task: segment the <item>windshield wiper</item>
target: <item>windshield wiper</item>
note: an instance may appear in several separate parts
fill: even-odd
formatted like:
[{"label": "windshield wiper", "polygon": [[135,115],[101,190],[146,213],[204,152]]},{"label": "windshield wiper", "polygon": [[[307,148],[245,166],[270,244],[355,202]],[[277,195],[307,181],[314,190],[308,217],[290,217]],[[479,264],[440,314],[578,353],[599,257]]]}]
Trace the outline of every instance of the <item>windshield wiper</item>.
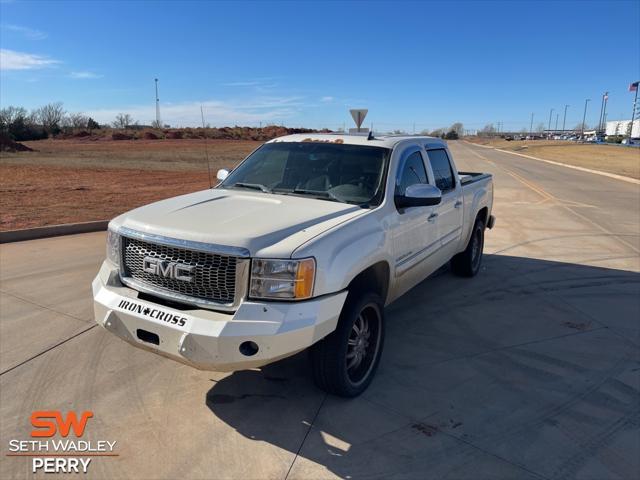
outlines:
[{"label": "windshield wiper", "polygon": [[274,192],[285,194],[308,195],[323,199],[345,203],[344,201],[336,196],[332,193],[328,191],[297,188],[296,188],[294,189],[275,189]]},{"label": "windshield wiper", "polygon": [[262,184],[252,183],[237,182],[230,186],[233,188],[234,187],[246,188],[250,189],[259,190],[266,193],[271,193],[271,190]]}]

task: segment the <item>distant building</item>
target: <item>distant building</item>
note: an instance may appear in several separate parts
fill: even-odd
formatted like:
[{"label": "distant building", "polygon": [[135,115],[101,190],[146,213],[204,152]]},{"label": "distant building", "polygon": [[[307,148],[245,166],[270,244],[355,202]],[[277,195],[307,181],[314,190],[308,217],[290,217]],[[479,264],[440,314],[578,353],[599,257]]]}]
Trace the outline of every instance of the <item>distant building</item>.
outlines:
[{"label": "distant building", "polygon": [[596,130],[592,130],[588,131],[586,129],[583,133],[585,139],[589,139],[593,137],[596,137],[597,133],[597,131]]},{"label": "distant building", "polygon": [[[631,121],[632,120],[619,120],[617,121],[610,121],[606,122],[606,131],[605,133],[607,136],[612,135],[616,135],[627,136],[627,129]],[[636,138],[640,137],[640,119],[636,119],[633,123],[633,129],[632,127],[631,137]]]}]

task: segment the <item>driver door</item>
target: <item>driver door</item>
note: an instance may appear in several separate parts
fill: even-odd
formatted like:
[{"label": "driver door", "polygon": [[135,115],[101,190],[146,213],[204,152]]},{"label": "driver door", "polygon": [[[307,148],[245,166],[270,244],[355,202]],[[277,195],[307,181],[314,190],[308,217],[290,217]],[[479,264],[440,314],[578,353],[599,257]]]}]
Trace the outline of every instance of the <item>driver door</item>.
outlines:
[{"label": "driver door", "polygon": [[[403,293],[421,281],[433,271],[430,266],[431,262],[425,261],[439,249],[440,244],[437,233],[437,217],[434,206],[424,206],[400,209],[396,208],[392,238],[395,264],[395,281],[398,286],[399,291]],[[395,194],[403,194],[408,186],[420,183],[429,184],[423,150],[417,146],[412,146],[403,152],[396,175]]]}]

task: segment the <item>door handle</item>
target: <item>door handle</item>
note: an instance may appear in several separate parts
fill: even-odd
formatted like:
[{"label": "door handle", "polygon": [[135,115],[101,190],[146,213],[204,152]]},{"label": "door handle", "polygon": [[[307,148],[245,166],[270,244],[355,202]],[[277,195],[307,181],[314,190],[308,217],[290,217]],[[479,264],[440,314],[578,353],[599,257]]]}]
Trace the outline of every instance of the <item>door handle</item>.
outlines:
[{"label": "door handle", "polygon": [[433,213],[427,218],[428,222],[434,222],[435,220],[439,215],[438,213]]},{"label": "door handle", "polygon": [[462,206],[463,202],[459,200],[454,204],[455,209],[456,208],[460,208]]}]

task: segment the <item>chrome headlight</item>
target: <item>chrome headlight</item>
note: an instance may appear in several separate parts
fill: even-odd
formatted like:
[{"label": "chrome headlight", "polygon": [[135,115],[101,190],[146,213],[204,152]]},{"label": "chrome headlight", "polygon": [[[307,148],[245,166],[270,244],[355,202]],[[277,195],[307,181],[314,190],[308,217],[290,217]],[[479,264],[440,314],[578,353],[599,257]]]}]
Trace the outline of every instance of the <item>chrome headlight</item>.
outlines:
[{"label": "chrome headlight", "polygon": [[120,236],[114,231],[108,228],[107,232],[106,253],[106,259],[116,266],[120,266]]},{"label": "chrome headlight", "polygon": [[305,259],[295,260],[253,259],[251,265],[251,275],[249,296],[253,298],[274,299],[291,299],[300,300],[312,297],[316,266],[314,257]]}]

